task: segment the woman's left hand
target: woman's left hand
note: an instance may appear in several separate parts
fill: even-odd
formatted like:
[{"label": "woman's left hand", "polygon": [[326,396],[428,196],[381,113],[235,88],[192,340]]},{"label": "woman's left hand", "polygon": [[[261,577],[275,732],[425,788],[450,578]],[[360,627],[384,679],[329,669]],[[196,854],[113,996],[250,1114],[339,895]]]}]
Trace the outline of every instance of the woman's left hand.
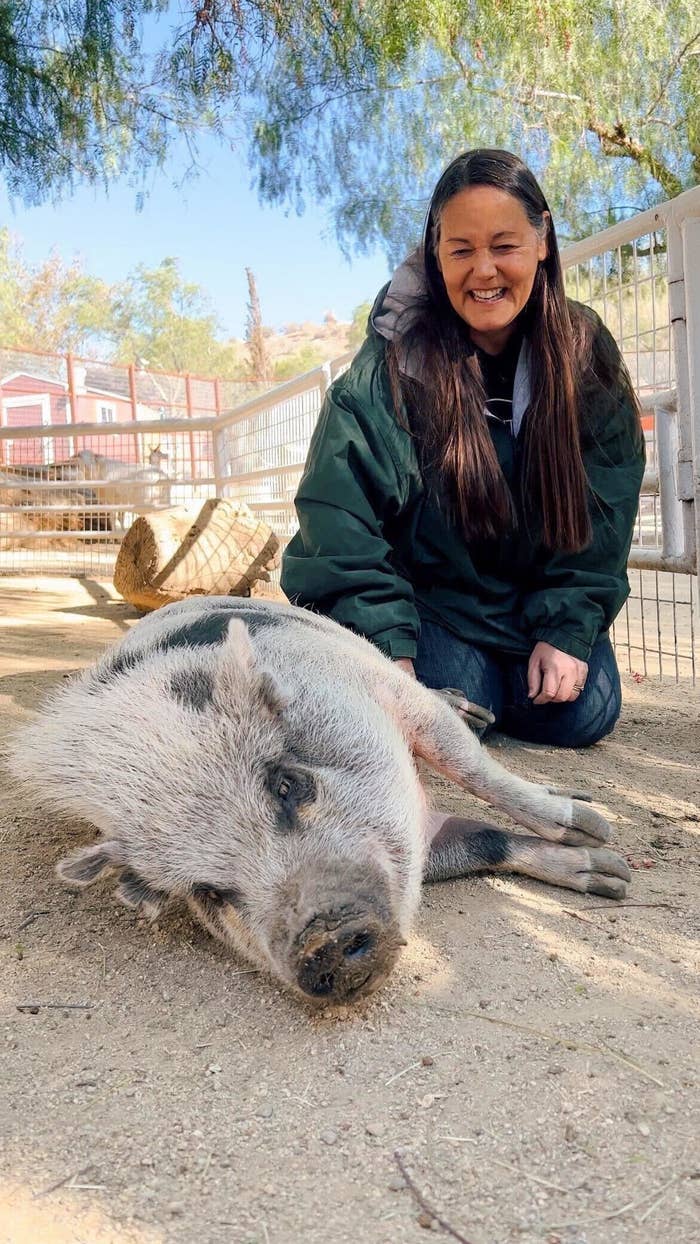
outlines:
[{"label": "woman's left hand", "polygon": [[588,664],[566,653],[541,640],[534,647],[528,663],[528,694],[533,704],[562,703],[573,701],[577,699],[584,687],[588,672]]}]

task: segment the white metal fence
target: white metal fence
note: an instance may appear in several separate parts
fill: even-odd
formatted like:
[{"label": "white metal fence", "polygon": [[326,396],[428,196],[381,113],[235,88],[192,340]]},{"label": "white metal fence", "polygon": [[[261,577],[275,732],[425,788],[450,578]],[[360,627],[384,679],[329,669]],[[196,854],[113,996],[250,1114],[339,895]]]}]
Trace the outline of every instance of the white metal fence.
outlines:
[{"label": "white metal fence", "polygon": [[[58,424],[46,417],[47,397],[36,403],[33,425],[19,423],[17,406],[2,405],[0,423],[0,572],[110,576],[124,527],[134,513],[195,498],[217,495],[243,500],[286,541],[296,528],[293,500],[325,391],[351,360],[349,354],[221,414],[153,419],[150,409],[135,409],[130,423],[71,422],[69,409]],[[598,310],[618,341],[642,402],[648,461],[630,563],[631,597],[615,626],[614,640],[620,663],[635,674],[696,678],[700,661],[698,649],[697,551],[700,528],[700,187],[562,251],[568,293]],[[124,464],[111,478],[102,479],[89,454]],[[67,461],[82,449],[87,462],[77,469]]]},{"label": "white metal fence", "polygon": [[642,402],[648,460],[629,565],[631,595],[613,630],[618,661],[638,675],[654,674],[696,678],[699,664],[698,645],[697,551],[700,508],[700,189],[695,189],[563,251],[568,293],[598,310],[618,342]]}]

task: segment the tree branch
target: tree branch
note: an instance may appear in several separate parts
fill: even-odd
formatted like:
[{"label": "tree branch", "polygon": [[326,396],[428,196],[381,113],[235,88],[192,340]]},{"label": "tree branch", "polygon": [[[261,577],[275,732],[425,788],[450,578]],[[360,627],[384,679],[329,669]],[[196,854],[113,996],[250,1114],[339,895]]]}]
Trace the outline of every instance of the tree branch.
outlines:
[{"label": "tree branch", "polygon": [[675,58],[658,94],[650,105],[648,110],[643,119],[643,122],[648,120],[656,107],[665,95],[668,87],[674,75],[686,54],[694,44],[700,41],[700,30],[692,36],[680,50]]},{"label": "tree branch", "polygon": [[649,150],[631,138],[622,122],[610,127],[590,116],[586,120],[586,128],[598,137],[605,155],[631,158],[642,167],[648,170],[670,199],[682,193],[683,186],[679,178]]}]

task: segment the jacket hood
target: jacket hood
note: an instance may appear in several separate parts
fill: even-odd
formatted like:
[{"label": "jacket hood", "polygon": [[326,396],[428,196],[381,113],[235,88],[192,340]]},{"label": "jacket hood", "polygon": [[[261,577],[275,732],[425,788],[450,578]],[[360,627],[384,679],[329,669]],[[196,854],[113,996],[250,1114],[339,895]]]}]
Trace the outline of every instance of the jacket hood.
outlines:
[{"label": "jacket hood", "polygon": [[425,293],[425,278],[421,251],[417,248],[395,271],[390,282],[381,289],[375,300],[369,319],[371,327],[381,336],[389,341],[396,339],[411,324],[411,315],[406,313],[413,303]]}]

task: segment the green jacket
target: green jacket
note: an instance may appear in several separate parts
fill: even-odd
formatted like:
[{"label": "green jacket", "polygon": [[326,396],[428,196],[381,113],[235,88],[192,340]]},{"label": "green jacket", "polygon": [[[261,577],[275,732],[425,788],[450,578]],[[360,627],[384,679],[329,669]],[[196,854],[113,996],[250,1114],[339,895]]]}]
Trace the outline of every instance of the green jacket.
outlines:
[{"label": "green jacket", "polygon": [[[644,441],[625,386],[609,392],[593,378],[583,392],[586,430],[581,441],[589,486],[593,542],[580,554],[552,554],[532,540],[525,522],[504,539],[472,548],[447,520],[423,480],[412,438],[395,417],[385,358],[386,341],[373,328],[351,366],[330,388],[315,429],[296,499],[299,527],[283,558],[282,588],[295,603],[309,606],[370,639],[391,658],[414,657],[422,618],[433,620],[466,641],[509,655],[525,657],[541,639],[585,662],[597,637],[610,626],[629,593],[626,569],[644,466]],[[509,426],[489,417],[488,424],[501,466],[510,486],[519,518],[523,515],[518,483],[522,437],[513,435]],[[597,315],[595,320],[602,347],[617,356],[617,346]]]}]

